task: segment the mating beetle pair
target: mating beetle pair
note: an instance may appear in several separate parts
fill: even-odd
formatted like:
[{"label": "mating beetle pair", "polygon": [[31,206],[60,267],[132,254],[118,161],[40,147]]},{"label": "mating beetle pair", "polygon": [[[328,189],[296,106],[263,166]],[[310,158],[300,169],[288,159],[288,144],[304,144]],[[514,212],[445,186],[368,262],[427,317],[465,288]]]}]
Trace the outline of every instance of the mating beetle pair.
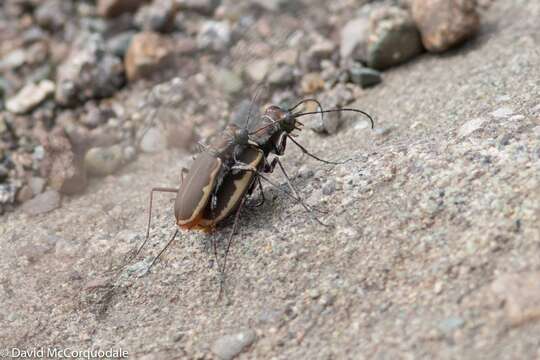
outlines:
[{"label": "mating beetle pair", "polygon": [[[236,213],[233,229],[229,237],[221,272],[224,273],[228,251],[237,226],[239,215],[248,193],[250,194],[258,183],[262,193],[261,177],[289,197],[302,204],[306,210],[311,211],[308,206],[303,203],[280,162],[278,156],[284,154],[287,139],[291,140],[306,154],[322,162],[333,164],[337,163],[324,160],[310,153],[290,135],[295,130],[301,130],[302,125],[297,118],[307,115],[346,111],[358,112],[369,118],[373,129],[373,120],[369,114],[357,109],[338,109],[324,110],[316,99],[306,99],[287,110],[274,105],[268,106],[260,119],[263,125],[251,132],[234,124],[230,124],[197,155],[190,169],[182,180],[179,188],[152,188],[150,195],[150,209],[146,239],[136,252],[135,257],[141,251],[149,237],[153,192],[169,192],[177,194],[174,207],[177,229],[167,244],[150,264],[149,269],[177,235],[180,229],[196,229],[211,230],[220,222],[233,213]],[[282,171],[292,194],[279,188],[262,173],[272,172],[277,164]],[[316,102],[321,111],[303,112],[293,112],[298,106],[309,101]],[[271,153],[277,155],[270,163],[268,158]],[[216,242],[214,240],[214,252],[217,260]]]}]

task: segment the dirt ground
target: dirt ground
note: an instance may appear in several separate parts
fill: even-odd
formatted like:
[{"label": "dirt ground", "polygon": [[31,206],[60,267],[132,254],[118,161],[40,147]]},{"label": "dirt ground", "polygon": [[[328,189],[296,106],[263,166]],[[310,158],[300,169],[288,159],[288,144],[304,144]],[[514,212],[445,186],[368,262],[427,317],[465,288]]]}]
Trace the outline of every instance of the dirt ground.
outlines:
[{"label": "dirt ground", "polygon": [[[538,305],[520,310],[526,314],[518,322],[508,308],[510,299],[521,305],[520,293],[493,285],[513,274],[540,272],[540,3],[536,1],[497,1],[487,12],[480,35],[463,47],[441,56],[425,54],[407,64],[385,72],[383,82],[352,104],[375,115],[376,132],[351,123],[335,135],[323,137],[306,129],[299,138],[312,152],[333,159],[354,157],[347,165],[331,166],[312,160],[290,145],[283,160],[306,201],[329,212],[320,218],[336,227],[327,229],[313,221],[302,208],[266,185],[267,202],[259,208],[248,208],[242,213],[239,232],[229,257],[226,300],[216,301],[219,285],[213,255],[208,246],[209,235],[184,231],[147,276],[136,276],[145,263],[141,260],[126,270],[113,291],[108,293],[108,276],[144,238],[149,188],[178,184],[181,166],[189,165],[190,156],[177,150],[142,156],[119,173],[93,183],[82,196],[65,197],[61,208],[33,218],[18,210],[0,219],[0,345],[4,348],[68,347],[72,349],[123,348],[135,359],[212,358],[214,341],[239,333],[256,334],[251,344],[238,357],[242,359],[356,359],[360,358],[531,359],[540,357]],[[174,230],[173,205],[168,194],[157,195],[150,246],[145,250],[148,259],[157,253]],[[228,222],[215,236],[226,236],[232,227]],[[277,172],[273,179],[284,182]]]}]

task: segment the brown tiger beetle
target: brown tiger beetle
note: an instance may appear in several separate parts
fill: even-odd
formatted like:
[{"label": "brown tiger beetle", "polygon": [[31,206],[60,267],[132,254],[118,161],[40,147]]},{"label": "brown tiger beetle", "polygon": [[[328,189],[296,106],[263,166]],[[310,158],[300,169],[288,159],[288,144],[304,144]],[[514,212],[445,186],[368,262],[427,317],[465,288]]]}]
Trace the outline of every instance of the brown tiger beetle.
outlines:
[{"label": "brown tiger beetle", "polygon": [[[245,203],[247,195],[251,194],[257,184],[259,185],[264,203],[264,194],[262,190],[261,178],[292,199],[298,202],[311,214],[312,209],[303,202],[298,194],[278,157],[284,154],[287,138],[297,145],[302,152],[319,161],[330,164],[339,164],[343,163],[324,160],[310,153],[292,137],[293,130],[300,130],[303,125],[297,118],[307,115],[346,111],[357,112],[367,116],[371,122],[372,128],[374,123],[370,115],[360,110],[351,108],[324,110],[316,99],[306,99],[287,110],[274,105],[268,106],[260,119],[264,124],[250,134],[249,129],[249,118],[245,128],[231,123],[197,155],[189,171],[182,169],[181,183],[179,188],[156,187],[151,189],[147,230],[145,240],[128,262],[139,254],[149,239],[153,193],[158,192],[176,193],[175,214],[177,228],[167,244],[152,261],[145,271],[148,271],[176,237],[181,229],[198,229],[209,232],[219,223],[235,212],[234,224],[228,239],[223,262],[220,271],[221,275],[219,298],[222,294],[227,257],[232,241],[238,225],[239,215]],[[285,177],[292,194],[282,189],[262,173],[272,173],[277,164]],[[321,111],[301,112],[293,112],[297,107],[309,101],[316,102]],[[217,262],[217,243],[213,240],[214,254]],[[270,163],[267,157],[272,153],[277,155]],[[316,221],[325,226],[320,220],[314,217]]]}]

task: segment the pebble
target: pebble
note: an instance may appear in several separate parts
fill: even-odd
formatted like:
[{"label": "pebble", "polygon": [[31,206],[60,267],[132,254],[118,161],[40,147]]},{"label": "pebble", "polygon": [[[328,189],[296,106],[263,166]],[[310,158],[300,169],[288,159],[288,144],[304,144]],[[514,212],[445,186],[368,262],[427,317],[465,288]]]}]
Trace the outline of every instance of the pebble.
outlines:
[{"label": "pebble", "polygon": [[237,93],[243,89],[244,85],[241,77],[234,72],[224,68],[219,68],[215,74],[214,79],[216,83],[225,93],[229,95],[233,95]]},{"label": "pebble", "polygon": [[306,68],[311,71],[317,71],[321,69],[321,61],[326,59],[330,59],[336,51],[336,46],[334,42],[329,40],[324,39],[316,43],[309,48],[303,61]]},{"label": "pebble", "polygon": [[438,325],[438,327],[443,333],[448,334],[463,326],[465,322],[462,318],[458,317],[449,317],[449,318],[442,320]]},{"label": "pebble", "polygon": [[357,65],[351,67],[349,71],[350,73],[350,78],[352,82],[356,84],[361,86],[362,88],[366,88],[371,87],[378,84],[382,81],[382,77],[380,72],[376,70]]},{"label": "pebble", "polygon": [[243,351],[253,343],[256,339],[256,333],[252,330],[249,329],[232,335],[226,335],[220,338],[214,342],[211,348],[212,352],[222,360],[228,360],[232,359]]},{"label": "pebble", "polygon": [[23,203],[29,200],[33,197],[33,193],[31,188],[27,185],[23,185],[18,192],[16,198],[18,203]]},{"label": "pebble", "polygon": [[67,13],[72,5],[72,3],[61,0],[49,0],[44,2],[35,10],[34,15],[36,21],[42,28],[55,31],[61,29],[67,22]]},{"label": "pebble", "polygon": [[0,71],[13,70],[17,69],[25,63],[26,59],[26,54],[23,48],[17,48],[4,56],[0,62]]},{"label": "pebble", "polygon": [[507,118],[514,114],[514,112],[511,108],[505,107],[501,107],[490,113],[490,115],[496,118],[502,119],[503,118]]},{"label": "pebble", "polygon": [[34,109],[55,91],[55,84],[49,80],[43,80],[36,84],[32,83],[28,84],[21,89],[15,96],[7,100],[6,105],[7,110],[16,114],[24,114]]},{"label": "pebble", "polygon": [[224,21],[207,21],[203,23],[197,36],[197,44],[200,49],[204,49],[219,52],[227,50],[231,41],[231,31],[229,23]]},{"label": "pebble", "polygon": [[330,179],[323,184],[322,189],[322,193],[327,196],[331,195],[335,192],[336,188],[336,184],[334,180]]},{"label": "pebble", "polygon": [[29,185],[32,191],[33,195],[36,195],[42,193],[45,188],[46,184],[46,179],[39,177],[31,177],[29,180]]},{"label": "pebble", "polygon": [[349,21],[345,25],[341,30],[340,53],[342,59],[350,59],[362,61],[367,61],[367,47],[369,32],[369,18],[366,16],[362,16]]},{"label": "pebble", "polygon": [[123,150],[120,145],[115,145],[108,147],[98,147],[92,148],[85,154],[84,161],[85,167],[90,175],[97,176],[104,176],[112,174],[122,166],[124,162]]},{"label": "pebble", "polygon": [[253,82],[258,83],[264,80],[268,73],[270,69],[271,65],[271,61],[267,59],[261,59],[252,62],[246,66],[246,74]]},{"label": "pebble", "polygon": [[397,7],[387,7],[375,10],[370,17],[370,34],[368,39],[367,54],[367,63],[369,67],[378,70],[383,70],[388,68],[406,62],[419,54],[423,51],[420,35],[408,12]]},{"label": "pebble", "polygon": [[142,5],[147,1],[145,0],[98,0],[97,5],[97,11],[100,16],[109,17],[115,17],[124,13],[128,12],[132,12]]},{"label": "pebble", "polygon": [[476,118],[471,120],[470,120],[463,125],[462,125],[458,131],[458,136],[461,137],[466,137],[470,135],[477,130],[478,130],[483,127],[484,123],[486,122],[486,118]]},{"label": "pebble", "polygon": [[325,83],[321,76],[319,72],[313,72],[304,75],[301,81],[301,89],[304,94],[312,94],[324,89]]},{"label": "pebble", "polygon": [[220,4],[222,0],[176,0],[176,5],[177,3],[180,9],[192,11],[200,13],[204,15],[211,15]]},{"label": "pebble", "polygon": [[127,78],[131,81],[145,77],[150,77],[156,73],[163,71],[163,66],[170,60],[173,53],[173,44],[166,38],[154,32],[141,32],[134,36],[126,53],[124,62]]},{"label": "pebble", "polygon": [[57,71],[55,100],[62,105],[72,105],[79,101],[83,102],[89,99],[106,97],[111,95],[124,84],[124,71],[120,58],[112,54],[107,52],[106,46],[102,36],[96,33],[88,34],[83,34],[76,39],[67,59],[59,67]]},{"label": "pebble", "polygon": [[428,51],[433,52],[443,52],[454,46],[458,45],[478,32],[480,25],[480,18],[477,12],[475,0],[412,0],[411,11],[413,18],[421,33],[423,44]]},{"label": "pebble", "polygon": [[294,81],[294,71],[293,67],[287,64],[281,64],[274,70],[270,73],[267,80],[270,85],[277,86],[286,86],[292,84]]},{"label": "pebble", "polygon": [[172,0],[157,0],[148,5],[141,7],[136,13],[134,21],[136,26],[145,31],[168,32],[172,31],[175,23],[176,7]]},{"label": "pebble", "polygon": [[154,153],[162,151],[166,149],[166,138],[159,129],[154,127],[147,130],[145,134],[144,134],[140,143],[140,147],[143,152],[148,153]]},{"label": "pebble", "polygon": [[505,301],[505,307],[506,315],[512,325],[517,326],[536,319],[540,318],[540,272],[527,272],[523,273],[509,273],[500,275],[491,283],[491,291],[498,297]]},{"label": "pebble", "polygon": [[110,38],[107,42],[107,50],[113,54],[121,58],[124,58],[133,38],[136,33],[135,31],[126,31],[118,34]]},{"label": "pebble", "polygon": [[45,192],[38,195],[32,199],[26,202],[22,206],[22,210],[29,215],[37,215],[45,213],[53,210],[60,207],[60,203],[61,199],[60,193],[54,190],[50,190]]},{"label": "pebble", "polygon": [[41,172],[47,174],[49,185],[54,189],[62,193],[69,194],[79,193],[83,191],[87,184],[86,172],[80,154],[75,153],[71,143],[62,128],[54,128],[42,141],[42,145],[45,151],[45,156],[41,164]]},{"label": "pebble", "polygon": [[302,178],[306,179],[310,178],[314,176],[314,171],[306,165],[302,165],[299,169],[298,172],[298,176],[300,176]]}]

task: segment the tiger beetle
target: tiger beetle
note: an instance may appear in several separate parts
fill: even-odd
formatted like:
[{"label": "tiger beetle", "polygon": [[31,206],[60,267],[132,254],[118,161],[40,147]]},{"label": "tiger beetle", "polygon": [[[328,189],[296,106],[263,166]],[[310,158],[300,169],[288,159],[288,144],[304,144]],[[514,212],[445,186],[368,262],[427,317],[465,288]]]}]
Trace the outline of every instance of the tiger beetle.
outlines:
[{"label": "tiger beetle", "polygon": [[[147,229],[145,240],[130,260],[139,254],[149,239],[152,205],[154,192],[163,192],[176,193],[174,208],[177,228],[166,245],[151,262],[146,271],[148,271],[176,237],[181,229],[198,229],[210,232],[224,219],[235,213],[233,227],[229,236],[222,266],[220,271],[224,276],[228,252],[238,225],[239,215],[245,203],[246,197],[253,192],[255,186],[259,185],[264,203],[264,194],[262,190],[261,178],[290,198],[298,202],[309,212],[313,210],[302,201],[278,157],[284,154],[287,138],[299,147],[302,152],[319,161],[330,164],[340,164],[344,162],[333,162],[322,159],[312,154],[294,139],[292,132],[300,129],[304,125],[297,118],[308,115],[347,111],[360,113],[368,117],[373,128],[373,120],[369,114],[360,110],[348,108],[324,110],[316,99],[305,99],[288,110],[274,105],[268,106],[260,119],[264,124],[252,132],[248,131],[249,125],[244,128],[231,123],[197,155],[189,171],[182,169],[181,183],[179,188],[158,187],[151,189]],[[263,174],[272,172],[277,164],[280,168],[292,193],[284,190]],[[321,111],[293,112],[297,107],[309,101],[316,102]],[[221,278],[219,298],[222,293],[224,278]],[[217,262],[217,248],[214,240],[214,252]],[[271,154],[277,155],[269,162],[268,158]],[[327,226],[315,217],[321,225]]]}]

